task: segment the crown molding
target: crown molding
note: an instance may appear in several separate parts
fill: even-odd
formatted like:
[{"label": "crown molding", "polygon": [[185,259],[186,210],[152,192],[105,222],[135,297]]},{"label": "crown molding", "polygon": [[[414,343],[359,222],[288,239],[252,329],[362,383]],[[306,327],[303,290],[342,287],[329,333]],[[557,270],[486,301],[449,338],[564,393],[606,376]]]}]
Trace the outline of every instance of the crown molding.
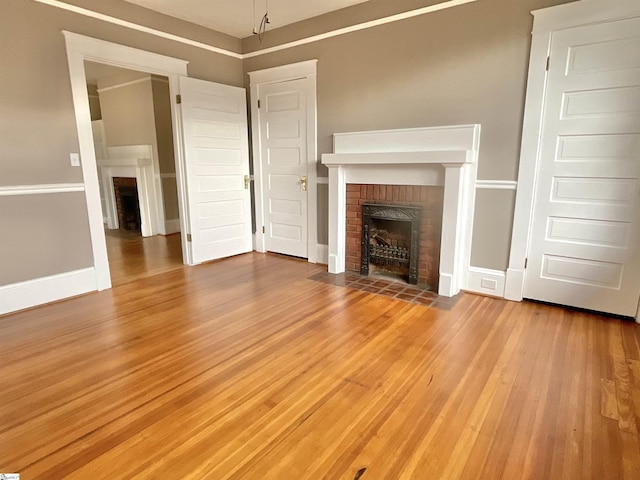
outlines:
[{"label": "crown molding", "polygon": [[478,1],[479,0],[450,0],[406,12],[404,12],[338,29],[260,50],[242,54],[166,32],[80,7],[58,0],[32,0],[39,3],[110,23],[116,25],[145,33],[237,59],[242,60],[272,53],[342,35],[419,16]]}]

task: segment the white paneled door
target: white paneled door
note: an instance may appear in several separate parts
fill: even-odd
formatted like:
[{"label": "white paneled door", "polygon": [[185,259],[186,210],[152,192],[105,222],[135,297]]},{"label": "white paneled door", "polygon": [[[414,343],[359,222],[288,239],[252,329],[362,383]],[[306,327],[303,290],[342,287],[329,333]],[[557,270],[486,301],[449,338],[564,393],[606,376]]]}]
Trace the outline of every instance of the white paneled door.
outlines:
[{"label": "white paneled door", "polygon": [[213,83],[191,78],[180,77],[181,113],[185,159],[188,213],[191,242],[192,260],[193,264],[252,251],[251,207],[249,183],[248,136],[245,89]]},{"label": "white paneled door", "polygon": [[639,187],[640,153],[640,17],[626,20],[569,29],[553,33],[552,37],[540,150],[540,155],[524,293],[528,298],[627,316],[636,316],[640,291],[640,214]]},{"label": "white paneled door", "polygon": [[307,164],[307,112],[305,79],[299,79],[278,83],[259,85],[260,108],[259,115],[261,167],[265,237],[265,250],[304,258],[308,258],[307,235],[307,186],[308,179]]}]

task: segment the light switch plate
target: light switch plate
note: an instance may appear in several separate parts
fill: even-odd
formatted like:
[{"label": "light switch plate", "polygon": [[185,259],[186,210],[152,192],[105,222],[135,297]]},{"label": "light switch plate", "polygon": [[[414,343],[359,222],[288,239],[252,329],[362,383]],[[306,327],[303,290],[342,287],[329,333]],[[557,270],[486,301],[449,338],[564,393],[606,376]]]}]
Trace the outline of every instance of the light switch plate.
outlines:
[{"label": "light switch plate", "polygon": [[70,158],[71,166],[80,166],[80,155],[77,153],[70,153]]}]

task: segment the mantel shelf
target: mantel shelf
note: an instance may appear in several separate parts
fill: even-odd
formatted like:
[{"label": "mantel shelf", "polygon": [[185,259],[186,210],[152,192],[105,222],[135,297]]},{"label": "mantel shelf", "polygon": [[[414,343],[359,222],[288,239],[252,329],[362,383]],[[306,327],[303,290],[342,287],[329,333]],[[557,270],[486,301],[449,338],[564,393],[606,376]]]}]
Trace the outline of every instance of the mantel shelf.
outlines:
[{"label": "mantel shelf", "polygon": [[408,164],[412,165],[421,164],[458,164],[469,163],[473,161],[474,157],[467,155],[467,150],[435,150],[431,151],[392,152],[344,153],[324,154],[322,157],[322,163],[328,166],[341,165],[395,165]]},{"label": "mantel shelf", "polygon": [[144,167],[152,165],[152,160],[149,158],[112,158],[110,159],[101,159],[97,161],[99,167]]}]

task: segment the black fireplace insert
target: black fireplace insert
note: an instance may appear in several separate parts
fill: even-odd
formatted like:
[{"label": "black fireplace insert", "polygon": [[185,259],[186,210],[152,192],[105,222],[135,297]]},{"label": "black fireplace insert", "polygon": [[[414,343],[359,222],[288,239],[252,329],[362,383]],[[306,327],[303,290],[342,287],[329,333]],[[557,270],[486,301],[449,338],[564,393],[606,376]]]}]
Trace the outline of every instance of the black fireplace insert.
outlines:
[{"label": "black fireplace insert", "polygon": [[361,248],[361,266],[360,271],[362,275],[369,275],[371,266],[375,266],[376,270],[404,278],[410,284],[418,284],[418,262],[420,238],[420,228],[421,208],[417,207],[375,204],[364,204],[362,212],[363,216]]}]

